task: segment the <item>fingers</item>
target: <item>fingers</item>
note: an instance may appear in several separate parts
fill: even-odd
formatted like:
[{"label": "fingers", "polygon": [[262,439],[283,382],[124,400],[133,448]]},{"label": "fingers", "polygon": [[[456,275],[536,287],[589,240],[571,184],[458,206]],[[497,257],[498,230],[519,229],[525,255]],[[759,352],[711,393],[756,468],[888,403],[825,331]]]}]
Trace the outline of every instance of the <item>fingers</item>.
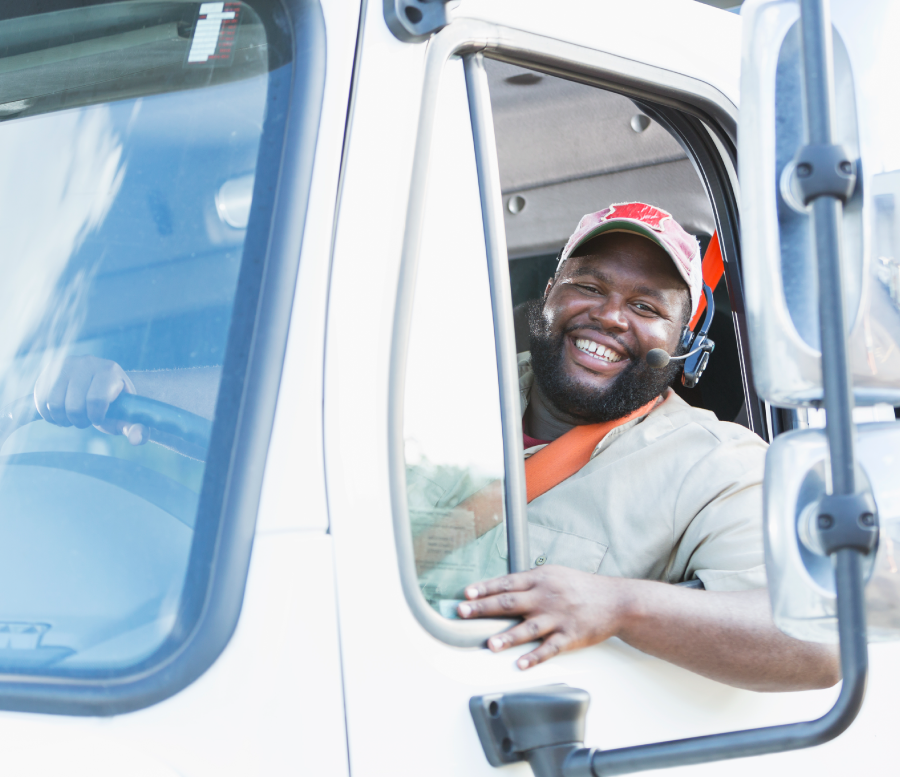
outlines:
[{"label": "fingers", "polygon": [[141,425],[130,425],[105,419],[109,406],[122,392],[135,393],[134,386],[122,368],[114,362],[92,356],[68,357],[44,370],[36,382],[34,392],[35,405],[42,418],[59,426],[85,428],[92,425],[110,434],[124,434],[132,445],[143,444],[148,438],[147,430]]},{"label": "fingers", "polygon": [[62,370],[44,395],[42,403],[45,411],[42,415],[45,419],[59,426],[68,427],[72,425],[68,418],[66,411],[66,400],[68,384],[68,374]]},{"label": "fingers", "polygon": [[529,590],[535,585],[535,575],[531,572],[511,574],[474,584],[466,588],[465,595],[467,599],[473,600],[488,596],[514,591],[524,591]]},{"label": "fingers", "polygon": [[524,670],[543,662],[569,649],[571,642],[570,638],[563,632],[556,631],[544,640],[538,648],[520,657],[516,663],[519,669]]},{"label": "fingers", "polygon": [[35,407],[44,420],[52,423],[52,417],[49,410],[48,403],[49,395],[53,386],[54,378],[52,378],[49,370],[45,370],[39,377],[35,384],[33,394]]},{"label": "fingers", "polygon": [[535,597],[527,591],[520,592],[516,591],[511,591],[475,600],[459,603],[457,611],[461,618],[489,617],[510,617],[518,615],[524,615],[532,611],[535,605]]},{"label": "fingers", "polygon": [[488,648],[494,652],[499,652],[508,648],[535,641],[552,633],[556,628],[556,619],[549,615],[541,614],[530,618],[505,632],[496,635],[490,638],[487,643]]},{"label": "fingers", "polygon": [[141,424],[132,424],[124,426],[122,432],[126,437],[132,446],[142,445],[148,441],[150,437],[148,428]]},{"label": "fingers", "polygon": [[99,427],[104,422],[109,406],[127,388],[125,372],[116,363],[111,363],[92,375],[90,385],[84,396],[85,413],[91,424]]},{"label": "fingers", "polygon": [[88,416],[85,399],[91,384],[92,375],[83,371],[76,371],[69,377],[67,386],[65,390],[64,410],[66,419],[77,428],[82,429],[90,426],[91,422]]}]

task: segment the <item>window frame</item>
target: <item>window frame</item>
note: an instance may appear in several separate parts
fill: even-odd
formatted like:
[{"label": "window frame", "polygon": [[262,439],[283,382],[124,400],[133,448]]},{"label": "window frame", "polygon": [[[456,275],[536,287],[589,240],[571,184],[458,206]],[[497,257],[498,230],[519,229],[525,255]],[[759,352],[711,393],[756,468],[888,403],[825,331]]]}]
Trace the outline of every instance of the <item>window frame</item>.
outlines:
[{"label": "window frame", "polygon": [[404,444],[404,414],[406,362],[433,133],[441,80],[446,64],[452,56],[463,56],[478,173],[495,328],[506,478],[506,519],[511,572],[529,570],[524,468],[518,431],[520,423],[516,354],[499,175],[487,81],[481,58],[487,57],[611,91],[652,104],[663,122],[683,142],[707,189],[721,239],[742,364],[742,377],[753,430],[766,439],[765,406],[760,410],[750,374],[740,276],[738,203],[736,195],[735,156],[738,108],[724,93],[699,79],[615,55],[512,28],[461,18],[441,30],[428,43],[397,293],[390,362],[388,453],[394,533],[403,594],[414,616],[425,630],[441,641],[457,647],[483,647],[487,638],[512,622],[489,619],[470,621],[446,619],[430,607],[419,588],[406,495]]},{"label": "window frame", "polygon": [[325,85],[325,24],[319,0],[270,0],[264,3],[280,15],[293,53],[286,90],[288,100],[280,133],[261,137],[260,158],[267,157],[273,173],[268,206],[271,214],[264,242],[258,247],[263,260],[248,272],[247,284],[235,300],[232,320],[249,322],[230,329],[216,416],[233,419],[229,424],[214,423],[209,451],[221,451],[217,461],[208,460],[200,506],[207,518],[197,522],[215,530],[194,541],[204,543],[206,554],[192,552],[187,575],[197,580],[195,594],[180,606],[173,634],[181,631],[145,662],[107,676],[30,675],[22,673],[0,675],[0,710],[103,717],[133,711],[160,702],[188,686],[209,668],[225,648],[235,630],[241,611],[269,442],[272,429],[299,264]]}]

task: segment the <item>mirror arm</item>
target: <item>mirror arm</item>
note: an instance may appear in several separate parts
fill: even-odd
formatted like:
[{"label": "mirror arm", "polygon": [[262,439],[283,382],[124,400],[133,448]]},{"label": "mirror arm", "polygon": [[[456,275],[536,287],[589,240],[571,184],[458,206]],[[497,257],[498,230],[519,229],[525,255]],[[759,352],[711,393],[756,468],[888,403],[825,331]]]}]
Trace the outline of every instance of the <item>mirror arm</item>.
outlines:
[{"label": "mirror arm", "polygon": [[833,707],[822,717],[811,721],[603,751],[585,748],[573,749],[564,762],[562,772],[565,777],[605,777],[642,771],[718,761],[805,748],[825,743],[841,734],[856,718],[864,698],[868,669],[861,558],[857,550],[843,549],[836,553],[837,597],[841,663],[843,681],[840,694]]},{"label": "mirror arm", "polygon": [[801,749],[825,743],[841,734],[855,720],[863,701],[867,677],[867,644],[865,624],[864,593],[860,553],[853,549],[841,549],[835,556],[840,652],[843,681],[840,693],[833,707],[822,717],[811,721],[607,750],[583,747],[584,721],[588,706],[588,693],[562,684],[516,692],[472,697],[470,708],[485,754],[492,765],[498,766],[519,761],[529,762],[536,777],[602,777]]}]

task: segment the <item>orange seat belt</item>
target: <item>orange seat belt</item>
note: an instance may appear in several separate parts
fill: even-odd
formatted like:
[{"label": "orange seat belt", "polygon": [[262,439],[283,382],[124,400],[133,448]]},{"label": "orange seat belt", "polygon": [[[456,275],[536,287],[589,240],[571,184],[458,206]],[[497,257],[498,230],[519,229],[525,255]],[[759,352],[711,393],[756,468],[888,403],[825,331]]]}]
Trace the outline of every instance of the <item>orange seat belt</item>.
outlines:
[{"label": "orange seat belt", "polygon": [[657,403],[658,397],[625,417],[602,423],[576,426],[525,460],[526,492],[529,503],[578,471],[587,464],[593,451],[611,430],[626,423],[649,413]]}]

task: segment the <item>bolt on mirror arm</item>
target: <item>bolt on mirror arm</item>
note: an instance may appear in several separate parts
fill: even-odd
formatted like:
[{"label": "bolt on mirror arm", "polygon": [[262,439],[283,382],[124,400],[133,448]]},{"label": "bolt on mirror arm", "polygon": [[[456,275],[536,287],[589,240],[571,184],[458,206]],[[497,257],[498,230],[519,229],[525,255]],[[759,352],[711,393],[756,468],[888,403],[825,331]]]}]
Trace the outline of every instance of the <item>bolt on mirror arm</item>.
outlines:
[{"label": "bolt on mirror arm", "polygon": [[[819,503],[817,523],[824,550],[834,561],[840,653],[843,682],[837,702],[824,716],[812,721],[602,751],[581,746],[587,705],[577,690],[562,686],[473,698],[469,706],[487,757],[494,766],[521,760],[529,761],[536,777],[601,777],[799,749],[821,744],[841,734],[854,720],[863,703],[868,671],[867,636],[862,557],[874,550],[879,525],[871,494],[857,491],[852,388],[848,360],[841,277],[840,226],[843,204],[855,184],[855,170],[840,147],[834,145],[833,78],[831,67],[831,25],[828,0],[800,0],[803,59],[809,139],[797,155],[804,165],[802,178],[813,179],[809,187],[801,186],[806,203],[811,202],[819,279],[819,314],[824,400],[832,489]],[[559,709],[569,710],[560,718]]]}]

